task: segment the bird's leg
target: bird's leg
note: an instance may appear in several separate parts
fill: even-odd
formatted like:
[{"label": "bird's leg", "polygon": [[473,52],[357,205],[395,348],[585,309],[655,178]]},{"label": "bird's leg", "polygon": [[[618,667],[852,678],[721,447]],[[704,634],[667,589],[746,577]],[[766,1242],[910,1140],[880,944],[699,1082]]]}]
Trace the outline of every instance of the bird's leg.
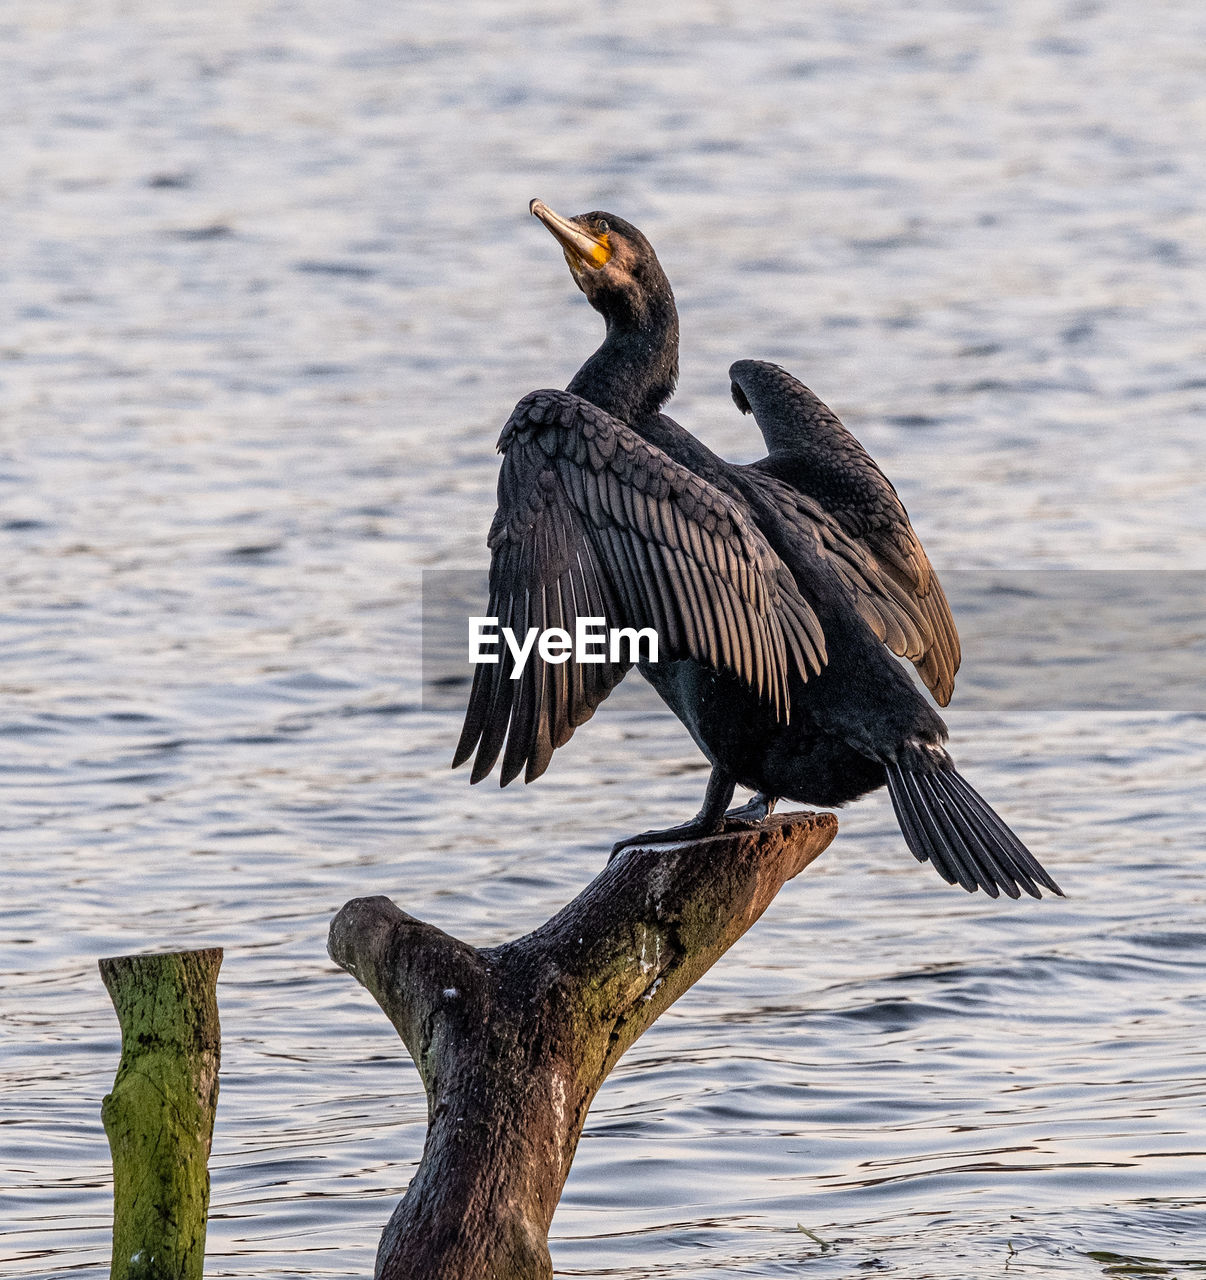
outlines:
[{"label": "bird's leg", "polygon": [[613,847],[610,856],[613,857],[627,847],[701,838],[720,833],[724,827],[726,809],[732,799],[736,783],[734,777],[715,764],[709,777],[702,808],[691,821],[667,829],[647,831],[618,841]]},{"label": "bird's leg", "polygon": [[744,805],[727,811],[724,816],[724,826],[727,831],[731,825],[757,827],[773,812],[778,797],[759,791]]}]

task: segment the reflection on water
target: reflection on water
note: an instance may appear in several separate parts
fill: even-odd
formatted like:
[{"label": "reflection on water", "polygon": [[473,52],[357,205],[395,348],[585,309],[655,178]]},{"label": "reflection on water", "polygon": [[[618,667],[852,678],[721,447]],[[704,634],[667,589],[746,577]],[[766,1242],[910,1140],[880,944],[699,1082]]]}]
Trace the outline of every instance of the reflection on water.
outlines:
[{"label": "reflection on water", "polygon": [[[419,571],[479,565],[494,493],[494,437],[519,394],[567,381],[598,329],[526,202],[622,211],[650,234],[677,289],[685,344],[677,414],[728,457],[752,458],[759,443],[728,401],[727,364],[742,355],[782,361],[839,411],[895,480],[944,578],[972,569],[1032,578],[1025,628],[1053,619],[1094,655],[1117,633],[1125,700],[1068,697],[1069,668],[1038,657],[1019,680],[999,613],[957,599],[970,655],[950,716],[955,755],[1070,893],[1066,901],[990,903],[944,888],[908,856],[882,796],[855,805],[827,856],[784,891],[760,925],[632,1050],[597,1100],[554,1227],[554,1260],[564,1276],[899,1276],[1188,1274],[1204,1267],[1206,1168],[1201,1117],[1206,753],[1200,704],[1203,350],[1203,11],[1196,5],[933,4],[893,12],[856,0],[751,13],[691,0],[663,13],[624,4],[581,14],[550,0],[519,6],[252,5],[83,7],[31,0],[5,16],[0,108],[16,125],[6,149],[4,334],[0,341],[0,745],[1,1276],[107,1275],[110,1168],[98,1110],[117,1064],[118,1038],[95,958],[149,947],[222,946],[223,1065],[207,1275],[361,1277],[421,1150],[426,1109],[417,1076],[371,999],[324,957],[328,919],[348,897],[377,891],[471,941],[489,945],[541,922],[590,879],[616,836],[693,813],[705,770],[681,728],[634,685],[622,687],[533,789],[476,787],[446,769],[459,721],[421,698]],[[1152,601],[1118,630],[1052,570],[1132,570]]]}]

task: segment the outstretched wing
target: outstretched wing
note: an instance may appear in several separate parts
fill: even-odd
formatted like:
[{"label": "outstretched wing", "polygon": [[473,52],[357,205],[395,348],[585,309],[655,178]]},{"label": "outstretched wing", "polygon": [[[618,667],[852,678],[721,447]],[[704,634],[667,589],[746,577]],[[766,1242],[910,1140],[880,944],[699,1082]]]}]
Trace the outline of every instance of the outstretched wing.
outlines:
[{"label": "outstretched wing", "polygon": [[[574,636],[578,618],[602,618],[606,627],[654,628],[659,638],[659,662],[690,657],[736,675],[786,719],[789,712],[788,675],[793,670],[805,679],[825,663],[824,638],[812,608],[800,597],[789,571],[734,502],[599,408],[569,392],[536,391],[521,399],[499,438],[504,457],[498,484],[498,509],[487,540],[492,554],[488,613],[521,639],[532,629],[560,628]],[[554,751],[590,716],[628,669],[628,661],[546,663],[535,650],[518,673],[508,647],[502,645],[498,663],[477,666],[454,767],[476,753],[471,781],[480,781],[503,753],[501,781],[504,786],[523,771],[530,782],[545,770]]]},{"label": "outstretched wing", "polygon": [[895,653],[913,662],[940,706],[949,704],[960,659],[960,644],[947,599],[894,487],[850,432],[811,391],[779,366],[759,361],[738,361],[730,369],[734,398],[743,411],[753,412],[770,454],[751,468],[772,477],[798,496],[790,500],[782,487],[778,491],[782,502],[796,501],[802,517],[815,520],[819,509],[818,536],[846,582],[861,613],[876,635]]}]

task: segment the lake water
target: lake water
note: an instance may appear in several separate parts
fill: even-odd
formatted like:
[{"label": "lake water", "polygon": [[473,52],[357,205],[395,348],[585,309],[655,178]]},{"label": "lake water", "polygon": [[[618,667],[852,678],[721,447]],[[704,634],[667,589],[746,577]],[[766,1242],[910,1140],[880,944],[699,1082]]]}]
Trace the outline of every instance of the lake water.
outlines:
[{"label": "lake water", "polygon": [[[739,356],[780,360],[834,406],[896,481],[970,637],[950,719],[955,758],[1065,885],[1067,900],[992,902],[945,887],[907,854],[882,795],[851,808],[830,851],[782,892],[762,922],[630,1051],[595,1103],[552,1232],[558,1275],[689,1280],[712,1276],[1186,1275],[1206,1269],[1206,723],[1202,695],[1206,367],[1206,10],[1194,0],[755,4],[426,4],[24,0],[0,6],[0,119],[5,120],[0,314],[0,1276],[107,1276],[111,1169],[98,1109],[118,1063],[118,1027],[95,968],[97,957],[157,948],[225,947],[219,994],[224,1040],[207,1276],[361,1278],[422,1149],[426,1108],[417,1075],[378,1008],[324,953],[328,920],[347,898],[378,892],[475,944],[493,944],[541,923],[595,875],[615,837],[695,812],[706,774],[684,731],[639,688],[625,684],[532,788],[473,787],[447,767],[460,721],[420,689],[421,572],[483,565],[501,424],[521,393],[566,382],[600,332],[528,202],[620,212],[649,233],[677,289],[685,344],[676,415],[727,457],[752,459],[760,441],[728,401],[726,366]],[[1107,656],[1126,692],[1106,694],[1093,663]]]}]

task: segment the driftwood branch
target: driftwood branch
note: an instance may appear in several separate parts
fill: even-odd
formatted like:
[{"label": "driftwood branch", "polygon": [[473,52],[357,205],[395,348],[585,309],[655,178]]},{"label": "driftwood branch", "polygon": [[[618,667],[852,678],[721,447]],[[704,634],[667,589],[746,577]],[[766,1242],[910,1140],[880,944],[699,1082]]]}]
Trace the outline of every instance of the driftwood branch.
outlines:
[{"label": "driftwood branch", "polygon": [[794,814],[770,819],[758,829],[666,846],[625,849],[577,898],[532,934],[481,951],[407,914],[384,897],[353,899],[337,914],[330,929],[329,954],[369,990],[395,1026],[416,1063],[428,1095],[429,1125],[422,1161],[383,1234],[375,1267],[378,1280],[544,1280],[553,1276],[546,1238],[590,1104],[622,1053],[757,920],[784,884],[820,854],[836,834],[837,820],[830,814]]},{"label": "driftwood branch", "polygon": [[100,959],[100,975],[114,1003],[122,1033],[121,1058],[112,1092],[102,1100],[102,1120],[110,1144],[114,1173],[114,1219],[111,1280],[202,1280],[209,1195],[208,1164],[217,1098],[221,1040],[215,989],[223,950],[209,950]]}]

